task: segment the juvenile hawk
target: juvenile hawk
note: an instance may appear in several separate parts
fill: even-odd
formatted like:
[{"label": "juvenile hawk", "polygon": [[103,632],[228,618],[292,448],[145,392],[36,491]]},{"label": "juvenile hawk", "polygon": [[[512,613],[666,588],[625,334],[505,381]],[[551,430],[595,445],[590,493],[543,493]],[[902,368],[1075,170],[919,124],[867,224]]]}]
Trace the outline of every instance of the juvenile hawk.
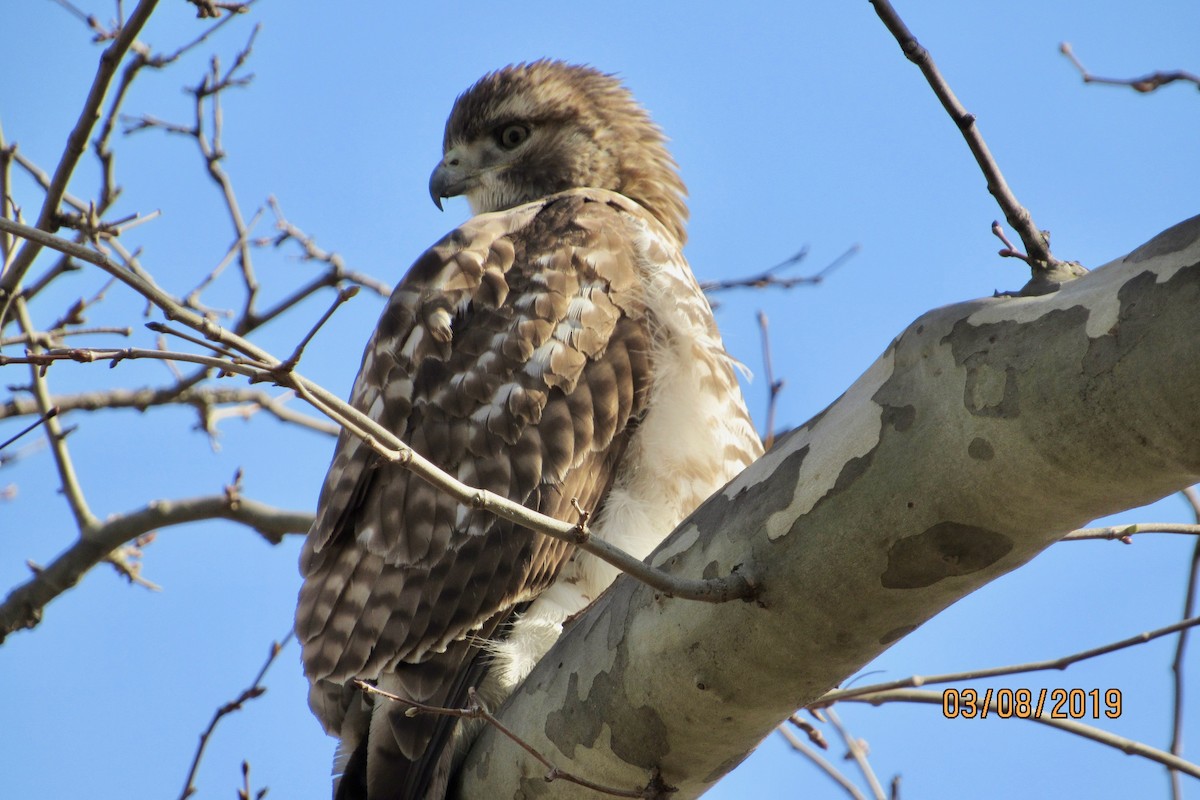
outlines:
[{"label": "juvenile hawk", "polygon": [[[475,215],[423,254],[397,286],[368,345],[352,393],[352,403],[457,479],[570,522],[578,518],[571,501],[593,512],[593,534],[643,558],[695,507],[762,453],[708,304],[680,251],[685,239],[685,189],[659,129],[615,78],[587,67],[543,60],[490,72],[457,99],[446,125],[442,159],[429,180],[433,201],[465,194]],[[314,713],[341,742],[335,764],[337,799],[442,798],[465,739],[449,716],[407,716],[401,704],[373,700],[352,687],[353,678],[434,706],[461,707],[471,686],[491,703],[505,698],[557,638],[564,620],[591,602],[615,577],[615,569],[563,543],[459,505],[398,465],[380,462],[360,439],[341,434],[300,563],[304,579],[295,620]]]}]

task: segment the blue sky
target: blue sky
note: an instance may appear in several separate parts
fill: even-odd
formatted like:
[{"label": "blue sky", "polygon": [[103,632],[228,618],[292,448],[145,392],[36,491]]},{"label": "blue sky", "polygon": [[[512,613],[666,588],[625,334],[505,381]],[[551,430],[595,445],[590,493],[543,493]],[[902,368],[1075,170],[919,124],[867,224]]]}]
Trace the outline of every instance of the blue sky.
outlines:
[{"label": "blue sky", "polygon": [[[960,136],[866,2],[723,4],[379,4],[263,3],[168,72],[143,74],[125,105],[126,112],[188,123],[191,110],[181,86],[198,82],[212,51],[229,65],[256,21],[263,25],[252,56],[253,85],[225,97],[224,162],[248,215],[275,194],[290,219],[358,269],[393,283],[419,253],[469,213],[460,199],[439,214],[425,191],[452,99],[486,70],[547,55],[617,71],[667,132],[691,193],[689,258],[701,280],[753,274],[808,246],[813,271],[857,243],[862,251],[818,289],[723,294],[718,314],[729,350],[762,373],[755,311],[769,315],[776,372],[788,381],[777,412],[780,426],[799,424],[837,397],[912,319],[930,308],[1021,286],[1024,265],[998,257],[989,224],[1000,216]],[[149,594],[100,567],[47,608],[39,629],[12,635],[1,648],[0,797],[177,797],[198,736],[216,707],[244,689],[290,621],[297,588],[297,536],[276,547],[231,524],[207,523],[163,531],[145,553],[145,574],[165,589]],[[1175,67],[1196,70],[1200,7],[1188,2],[1012,2],[1003,4],[899,2],[898,9],[973,113],[1015,192],[1052,236],[1056,254],[1095,267],[1117,257],[1198,210],[1200,95],[1182,85],[1149,96],[1083,84],[1056,48],[1066,39],[1095,73],[1122,76]],[[1062,544],[947,610],[863,670],[876,680],[1049,658],[1171,623],[1181,611],[1191,539],[1148,535],[1129,547],[1111,543]],[[934,707],[845,705],[841,712],[884,781],[901,774],[903,797],[1165,796],[1164,770],[1086,741],[1020,721],[945,721]],[[292,509],[312,509],[332,441],[264,419],[223,421],[217,453],[185,409],[73,416],[70,444],[88,500],[101,517],[162,499],[217,493],[240,466],[246,496]],[[187,291],[218,262],[232,238],[219,198],[188,140],[147,132],[117,140],[117,169],[125,192],[115,214],[161,209],[163,216],[130,234],[148,268],[172,291]],[[99,53],[82,24],[50,0],[31,0],[6,10],[0,76],[0,119],[6,139],[44,168],[52,168],[83,102]],[[198,776],[199,797],[233,797],[244,758],[274,798],[324,798],[333,744],[309,715],[295,645],[283,651],[267,678],[268,693],[220,725]],[[1125,713],[1104,727],[1161,747],[1169,738],[1171,641],[1161,641],[1056,674],[1005,679],[992,686],[1120,688]],[[16,496],[0,504],[0,591],[26,579],[26,559],[47,564],[74,536],[49,454],[43,449],[0,471],[0,487],[15,485]],[[708,797],[841,797],[838,789],[773,737]],[[363,293],[339,312],[306,353],[301,372],[345,394],[382,301]],[[93,365],[57,365],[48,376],[55,393],[170,380],[162,364],[125,364],[112,371]],[[142,39],[169,51],[202,29],[188,3],[164,0]],[[281,297],[314,273],[289,252],[263,251],[255,263],[270,296]],[[328,302],[323,298],[255,334],[255,342],[285,355]],[[40,311],[43,322],[105,281],[89,269],[72,276]],[[129,324],[142,304],[115,288],[89,315],[89,324]],[[1182,501],[1170,498],[1120,520],[1188,520]],[[71,191],[91,197],[98,171],[86,157]],[[761,425],[767,397],[761,373],[746,391]],[[205,296],[215,306],[238,297],[232,274]],[[41,196],[23,180],[13,190],[29,217]],[[107,20],[109,3],[79,1],[85,10]],[[28,380],[20,367],[6,367],[4,386]],[[1192,698],[1187,739],[1200,737]]]}]

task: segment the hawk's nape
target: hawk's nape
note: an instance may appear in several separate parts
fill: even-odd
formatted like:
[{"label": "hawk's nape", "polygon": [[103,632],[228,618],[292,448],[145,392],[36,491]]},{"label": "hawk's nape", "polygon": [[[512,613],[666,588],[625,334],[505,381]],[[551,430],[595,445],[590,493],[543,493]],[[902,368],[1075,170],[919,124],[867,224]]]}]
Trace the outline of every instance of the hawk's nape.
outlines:
[{"label": "hawk's nape", "polygon": [[[365,351],[350,401],[450,475],[560,519],[576,520],[575,504],[592,512],[593,534],[643,558],[693,509],[762,452],[707,303],[681,253],[685,220],[684,189],[658,129],[617,80],[590,68],[540,60],[489,73],[458,99],[447,123],[442,157],[429,182],[434,199],[465,194],[477,215],[423,254],[397,286]],[[296,620],[314,713],[341,742],[335,764],[337,798],[442,798],[470,738],[449,715],[409,715],[403,705],[364,695],[352,683],[357,679],[425,705],[462,708],[472,687],[488,704],[502,702],[558,637],[563,622],[591,602],[614,579],[616,570],[567,544],[460,505],[398,465],[379,461],[363,441],[342,432],[301,558],[303,580]]]}]

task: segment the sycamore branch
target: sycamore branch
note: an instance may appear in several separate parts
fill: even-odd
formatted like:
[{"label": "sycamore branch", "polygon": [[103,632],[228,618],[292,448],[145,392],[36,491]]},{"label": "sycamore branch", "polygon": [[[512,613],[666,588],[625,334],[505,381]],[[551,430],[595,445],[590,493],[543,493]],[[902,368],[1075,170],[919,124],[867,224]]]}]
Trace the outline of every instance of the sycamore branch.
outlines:
[{"label": "sycamore branch", "polygon": [[888,0],[870,0],[881,20],[900,46],[906,58],[919,68],[936,96],[961,133],[987,182],[987,188],[1003,211],[1005,218],[1018,234],[1025,248],[1025,253],[1020,253],[1009,245],[1001,254],[1023,259],[1032,270],[1033,278],[1022,291],[1023,294],[1039,294],[1054,290],[1061,283],[1078,277],[1087,271],[1080,264],[1058,260],[1051,252],[1048,233],[1038,228],[1029,212],[1018,200],[1008,184],[976,124],[976,117],[965,109],[938,68],[931,54],[918,41]]}]

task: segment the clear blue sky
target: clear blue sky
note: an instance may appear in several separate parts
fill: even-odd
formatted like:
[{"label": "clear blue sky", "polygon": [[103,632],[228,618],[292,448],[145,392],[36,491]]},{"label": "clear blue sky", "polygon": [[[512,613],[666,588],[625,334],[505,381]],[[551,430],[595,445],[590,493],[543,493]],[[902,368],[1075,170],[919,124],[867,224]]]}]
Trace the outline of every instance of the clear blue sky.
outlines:
[{"label": "clear blue sky", "polygon": [[[857,242],[862,252],[819,289],[722,295],[718,314],[730,351],[761,373],[755,310],[769,314],[777,371],[788,381],[779,410],[779,425],[798,425],[838,396],[911,320],[929,308],[1022,285],[1022,264],[996,257],[989,223],[999,215],[960,136],[866,3],[328,4],[265,1],[176,68],[142,76],[124,109],[187,123],[191,108],[180,86],[197,82],[213,50],[229,64],[257,19],[263,25],[250,66],[255,83],[225,99],[225,163],[248,214],[274,193],[291,219],[358,269],[394,282],[417,254],[468,214],[461,200],[437,212],[425,186],[440,149],[442,123],[455,96],[487,69],[547,55],[618,71],[667,132],[691,193],[690,259],[701,280],[752,274],[808,245],[814,270]],[[272,641],[289,629],[297,586],[298,536],[275,548],[233,524],[210,523],[164,531],[145,553],[145,574],[165,589],[150,595],[100,567],[47,608],[40,628],[11,636],[0,649],[0,798],[172,798],[178,796],[198,736],[216,707],[248,685]],[[978,120],[1010,183],[1063,256],[1097,267],[1198,211],[1200,94],[1179,85],[1145,97],[1126,90],[1085,86],[1056,48],[1065,39],[1097,74],[1136,75],[1158,68],[1200,68],[1200,7],[1191,2],[900,3],[900,11]],[[1169,624],[1181,610],[1191,539],[1147,536],[1128,547],[1110,543],[1063,544],[956,605],[889,650],[867,669],[874,680],[1048,658]],[[936,708],[846,706],[841,711],[885,782],[899,772],[905,798],[1091,797],[1166,796],[1165,771],[1148,762],[1021,721],[944,721]],[[332,441],[267,420],[223,422],[219,453],[193,428],[194,414],[177,410],[77,415],[70,443],[87,497],[101,517],[155,500],[214,493],[242,467],[246,496],[290,508],[312,509]],[[7,139],[48,170],[52,168],[83,101],[99,52],[82,24],[49,0],[28,0],[6,9],[0,63],[0,119]],[[126,191],[117,213],[163,211],[131,238],[161,283],[185,292],[221,258],[232,234],[189,141],[145,132],[117,142],[118,176]],[[199,798],[232,798],[243,758],[273,798],[325,798],[332,745],[309,714],[294,644],[271,669],[267,693],[219,727],[198,777]],[[1126,713],[1104,727],[1161,747],[1168,742],[1171,643],[1162,641],[1060,673],[997,681],[996,686],[1120,688]],[[0,591],[26,579],[26,559],[46,564],[72,539],[72,526],[45,449],[0,472],[0,487],[15,485],[16,498],[0,502]],[[832,784],[773,737],[709,797],[841,797]],[[337,392],[347,392],[381,301],[363,294],[339,313],[306,354],[300,370]],[[162,364],[57,365],[49,375],[55,392],[167,381]],[[164,0],[143,40],[169,51],[203,26],[183,0]],[[280,297],[313,273],[285,252],[258,254],[259,277]],[[254,339],[284,355],[327,302],[322,298]],[[88,321],[125,324],[141,305],[116,288]],[[59,307],[42,306],[43,320],[104,282],[87,269],[63,284]],[[1171,498],[1121,520],[1186,520],[1182,502]],[[1196,741],[1200,672],[1192,657],[1188,737]],[[71,191],[91,197],[96,171],[87,159]],[[754,413],[762,422],[766,389],[761,376],[747,388]],[[13,191],[29,216],[41,197],[22,181]],[[229,278],[207,298],[216,305],[237,295]],[[21,367],[8,367],[3,385],[27,381]],[[104,20],[112,4],[77,0]]]}]

